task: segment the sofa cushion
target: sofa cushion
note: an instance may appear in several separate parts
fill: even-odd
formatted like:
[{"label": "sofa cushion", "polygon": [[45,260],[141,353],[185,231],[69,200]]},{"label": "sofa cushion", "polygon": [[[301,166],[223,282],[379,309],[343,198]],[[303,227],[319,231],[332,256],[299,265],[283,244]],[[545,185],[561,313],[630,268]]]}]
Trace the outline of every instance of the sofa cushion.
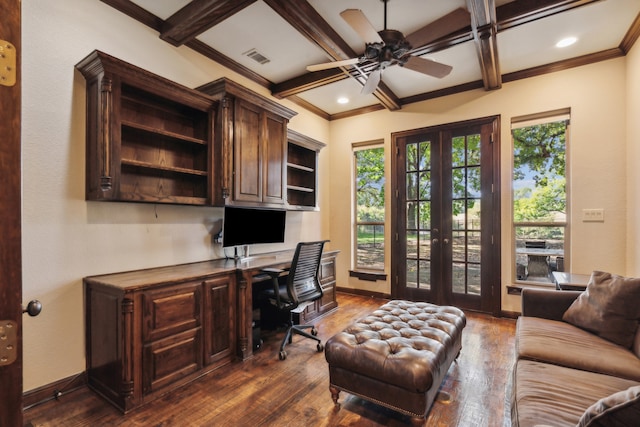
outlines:
[{"label": "sofa cushion", "polygon": [[516,326],[516,358],[535,360],[578,369],[602,373],[640,382],[640,360],[632,351],[565,322],[525,316],[518,319]]},{"label": "sofa cushion", "polygon": [[563,316],[563,320],[574,325],[597,334],[603,338],[628,348],[632,346],[640,317],[640,278],[629,278],[604,272],[594,271],[586,289],[567,310]]},{"label": "sofa cushion", "polygon": [[522,427],[530,427],[544,425],[557,427],[566,426],[575,426],[588,408],[597,401],[619,391],[635,386],[638,382],[600,374],[563,367],[551,364],[525,360],[518,360],[514,372],[514,378],[511,407],[512,413],[512,425]]},{"label": "sofa cushion", "polygon": [[579,420],[578,427],[600,427],[627,426],[636,425],[640,420],[640,385],[613,394],[601,399],[591,406],[586,411]]}]

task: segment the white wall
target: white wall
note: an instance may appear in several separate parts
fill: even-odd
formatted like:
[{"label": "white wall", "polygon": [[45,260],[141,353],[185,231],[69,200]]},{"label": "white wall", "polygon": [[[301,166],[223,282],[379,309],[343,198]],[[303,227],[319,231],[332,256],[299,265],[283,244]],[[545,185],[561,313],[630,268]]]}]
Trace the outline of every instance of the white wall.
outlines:
[{"label": "white wall", "polygon": [[[84,201],[85,157],[85,81],[73,66],[96,48],[140,67],[187,86],[195,87],[226,75],[235,81],[267,96],[268,91],[216,64],[187,48],[175,48],[160,40],[157,33],[97,0],[31,0],[22,3],[23,27],[23,109],[22,113],[23,223],[23,300],[38,299],[43,303],[43,310],[39,317],[24,319],[24,390],[30,390],[85,371],[82,276],[204,260],[221,257],[223,253],[211,244],[210,233],[213,223],[223,215],[220,208]],[[265,245],[255,248],[256,252],[294,247],[295,241],[328,238],[328,223],[317,213],[291,212],[288,216],[286,243],[282,245]],[[301,114],[291,119],[290,128],[324,142],[328,140],[328,122],[290,103],[278,101]],[[321,205],[329,203],[326,192],[321,191]]]},{"label": "white wall", "polygon": [[[513,117],[571,107],[571,127],[569,160],[571,187],[571,271],[579,273],[590,273],[594,268],[625,274],[626,230],[626,163],[627,155],[625,58],[620,58],[600,63],[506,84],[498,91],[487,92],[480,90],[463,93],[410,105],[397,112],[384,111],[331,122],[330,160],[333,173],[330,181],[331,207],[331,235],[334,246],[343,251],[338,260],[338,282],[341,286],[378,292],[390,292],[390,282],[368,282],[348,277],[352,256],[350,240],[351,228],[351,208],[349,203],[341,203],[350,192],[351,142],[384,139],[386,150],[390,153],[390,134],[394,132],[494,115],[501,115],[502,239],[502,287],[510,284],[512,274],[509,260],[512,235],[510,227],[511,179],[511,154],[510,121]],[[605,208],[605,223],[586,223],[581,221],[581,210],[587,208]],[[502,310],[520,311],[520,297],[508,296],[503,288]],[[386,160],[387,182],[391,182],[390,175],[392,155],[388,155]],[[387,252],[387,265],[391,258]]]},{"label": "white wall", "polygon": [[638,218],[640,211],[640,169],[639,165],[640,155],[640,43],[636,42],[631,51],[627,56],[626,84],[627,88],[627,178],[627,209],[628,213],[627,220],[627,275],[640,278],[640,222]]}]

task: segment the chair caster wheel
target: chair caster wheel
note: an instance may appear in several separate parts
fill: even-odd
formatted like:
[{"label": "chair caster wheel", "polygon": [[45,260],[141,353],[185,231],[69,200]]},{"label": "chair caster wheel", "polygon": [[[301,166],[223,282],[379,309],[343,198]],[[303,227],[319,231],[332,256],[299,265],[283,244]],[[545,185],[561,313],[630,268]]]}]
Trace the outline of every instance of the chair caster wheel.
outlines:
[{"label": "chair caster wheel", "polygon": [[311,333],[313,336],[317,336],[318,332],[316,328],[315,327],[311,329]]},{"label": "chair caster wheel", "polygon": [[285,360],[287,356],[287,355],[286,351],[283,350],[279,352],[279,360]]},{"label": "chair caster wheel", "polygon": [[322,343],[318,343],[317,346],[317,350],[318,352],[322,352],[324,349],[324,347]]}]

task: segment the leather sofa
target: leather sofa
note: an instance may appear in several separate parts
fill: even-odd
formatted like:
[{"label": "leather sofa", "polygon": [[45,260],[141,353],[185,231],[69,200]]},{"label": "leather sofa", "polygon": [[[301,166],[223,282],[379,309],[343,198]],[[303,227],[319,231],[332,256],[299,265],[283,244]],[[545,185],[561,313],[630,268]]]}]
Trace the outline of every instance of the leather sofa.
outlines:
[{"label": "leather sofa", "polygon": [[[527,289],[522,290],[522,315],[517,319],[515,358],[511,388],[511,421],[513,427],[552,426],[640,426],[640,331],[637,314],[640,309],[631,307],[631,326],[635,320],[635,332],[628,338],[631,345],[621,345],[603,337],[601,333],[570,323],[567,313],[581,297],[583,304],[593,292],[593,275],[586,292]],[[614,326],[613,330],[619,330],[620,326]]]}]

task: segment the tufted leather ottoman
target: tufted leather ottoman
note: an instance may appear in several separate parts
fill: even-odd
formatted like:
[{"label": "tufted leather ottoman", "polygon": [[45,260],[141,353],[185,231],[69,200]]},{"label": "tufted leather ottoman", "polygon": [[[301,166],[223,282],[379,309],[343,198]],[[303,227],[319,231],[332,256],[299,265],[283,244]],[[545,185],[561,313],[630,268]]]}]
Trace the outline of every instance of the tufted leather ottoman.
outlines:
[{"label": "tufted leather ottoman", "polygon": [[461,349],[462,331],[466,324],[466,317],[460,309],[448,306],[439,306],[427,303],[398,300],[391,300],[369,315],[357,321],[328,340],[325,347],[325,356],[329,365],[330,389],[334,403],[339,408],[338,398],[341,390],[415,417],[426,418],[440,386],[451,364],[457,357]]}]

